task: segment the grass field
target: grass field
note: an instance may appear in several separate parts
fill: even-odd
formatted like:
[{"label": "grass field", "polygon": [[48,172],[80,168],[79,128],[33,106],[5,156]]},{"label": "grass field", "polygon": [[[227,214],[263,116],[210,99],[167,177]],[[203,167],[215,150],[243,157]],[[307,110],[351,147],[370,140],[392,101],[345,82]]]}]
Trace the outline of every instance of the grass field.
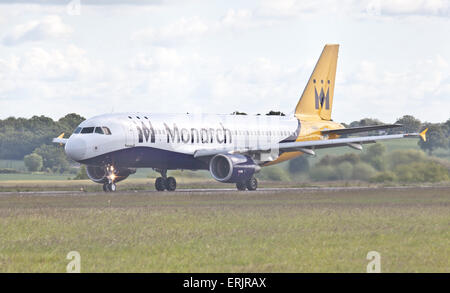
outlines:
[{"label": "grass field", "polygon": [[367,264],[366,254],[373,249],[381,254],[381,271],[386,272],[450,272],[450,187],[435,188],[379,189],[353,189],[241,192],[195,192],[157,193],[139,192],[108,194],[81,193],[61,195],[0,194],[0,272],[64,272],[68,262],[65,258],[68,252],[74,250],[81,253],[81,272],[365,272]]}]

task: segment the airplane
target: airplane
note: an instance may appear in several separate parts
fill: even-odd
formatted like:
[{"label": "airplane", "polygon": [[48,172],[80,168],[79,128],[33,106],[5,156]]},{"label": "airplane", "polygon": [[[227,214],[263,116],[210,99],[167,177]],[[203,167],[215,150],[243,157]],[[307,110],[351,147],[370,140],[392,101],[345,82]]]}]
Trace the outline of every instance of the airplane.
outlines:
[{"label": "airplane", "polygon": [[362,145],[383,140],[420,137],[425,140],[426,129],[420,133],[413,133],[352,137],[345,137],[350,134],[378,130],[383,130],[403,126],[398,124],[370,126],[347,128],[331,119],[339,44],[327,44],[324,48],[292,115],[284,116],[190,114],[162,114],[137,112],[104,114],[83,121],[68,138],[64,138],[64,133],[53,139],[54,143],[65,144],[65,154],[74,161],[87,165],[87,176],[95,182],[102,184],[105,192],[116,192],[116,183],[125,179],[136,172],[136,168],[152,168],[162,175],[155,180],[155,189],[159,191],[174,191],[176,187],[176,178],[167,176],[167,170],[208,170],[215,180],[225,183],[234,183],[238,190],[256,190],[258,185],[255,175],[264,167],[280,163],[304,154],[314,156],[317,149],[347,146],[362,151]]}]

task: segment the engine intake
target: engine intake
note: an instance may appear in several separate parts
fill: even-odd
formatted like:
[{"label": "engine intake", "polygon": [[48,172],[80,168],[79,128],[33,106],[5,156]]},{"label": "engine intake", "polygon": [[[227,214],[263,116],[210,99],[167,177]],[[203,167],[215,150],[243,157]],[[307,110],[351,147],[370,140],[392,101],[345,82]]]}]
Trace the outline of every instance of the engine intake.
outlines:
[{"label": "engine intake", "polygon": [[[106,167],[94,166],[87,166],[86,171],[89,178],[93,181],[97,183],[108,183],[109,181],[107,177],[107,172]],[[118,182],[123,180],[125,179],[130,175],[135,173],[137,169],[125,168],[119,168],[114,170],[114,173],[115,177],[114,182]]]},{"label": "engine intake", "polygon": [[211,174],[214,179],[220,182],[228,183],[232,183],[243,182],[247,180],[252,177],[254,173],[260,170],[260,167],[250,158],[246,156],[236,154],[232,155],[226,154],[218,154],[213,157],[210,161],[209,168]]}]

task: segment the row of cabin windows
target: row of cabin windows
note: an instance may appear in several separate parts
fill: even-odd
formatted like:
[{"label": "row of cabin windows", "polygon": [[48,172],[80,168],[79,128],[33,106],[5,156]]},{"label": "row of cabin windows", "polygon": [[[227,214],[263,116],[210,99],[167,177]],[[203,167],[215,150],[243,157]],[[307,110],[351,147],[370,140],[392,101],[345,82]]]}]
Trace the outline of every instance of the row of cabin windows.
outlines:
[{"label": "row of cabin windows", "polygon": [[[232,131],[234,134],[235,135],[247,135],[245,134],[252,135],[292,135],[296,134],[294,132],[284,131],[238,131],[236,130]],[[155,132],[157,134],[166,134],[166,131],[157,129]]]},{"label": "row of cabin windows", "polygon": [[80,134],[78,133],[85,134],[95,133],[100,134],[110,135],[112,134],[109,128],[104,126],[102,127],[83,127],[85,128],[78,127],[74,132],[74,134]]},{"label": "row of cabin windows", "polygon": [[[296,134],[294,132],[284,131],[274,131],[272,134],[271,131],[240,131],[234,130],[234,134],[237,135],[244,135],[248,133],[250,135],[292,135]],[[164,134],[166,133],[165,130],[156,130],[156,133],[159,134]],[[133,119],[133,117],[132,116],[128,116],[129,119]],[[147,115],[143,117],[146,119],[148,119]],[[142,119],[138,116],[136,116],[137,119]]]}]

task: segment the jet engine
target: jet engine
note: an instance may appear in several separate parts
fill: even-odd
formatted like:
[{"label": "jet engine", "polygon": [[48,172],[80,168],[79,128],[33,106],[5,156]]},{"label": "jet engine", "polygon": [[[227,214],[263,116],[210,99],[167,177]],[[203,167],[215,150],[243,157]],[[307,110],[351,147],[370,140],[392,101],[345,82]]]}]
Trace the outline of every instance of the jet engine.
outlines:
[{"label": "jet engine", "polygon": [[[119,168],[115,169],[111,166],[107,167],[93,166],[87,166],[86,171],[89,178],[93,181],[97,183],[107,183],[109,182],[108,175],[113,176],[113,182],[117,182],[121,181],[125,179],[130,175],[135,173],[137,169],[127,168]],[[108,171],[108,167],[109,169],[110,167],[109,172]]]},{"label": "jet engine", "polygon": [[220,182],[228,183],[232,183],[243,182],[247,180],[252,177],[254,173],[258,172],[260,168],[251,158],[243,155],[235,154],[232,155],[228,154],[217,154],[210,160],[209,169],[211,174],[214,179]]}]

